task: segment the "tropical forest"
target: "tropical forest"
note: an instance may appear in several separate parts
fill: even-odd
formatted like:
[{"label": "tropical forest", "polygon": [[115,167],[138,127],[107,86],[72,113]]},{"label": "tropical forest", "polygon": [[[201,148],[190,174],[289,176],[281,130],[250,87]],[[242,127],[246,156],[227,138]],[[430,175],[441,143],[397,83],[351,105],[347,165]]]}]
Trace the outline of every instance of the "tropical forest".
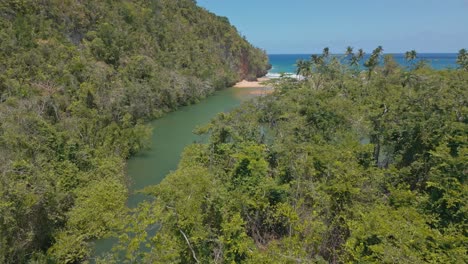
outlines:
[{"label": "tropical forest", "polygon": [[[118,0],[114,1],[70,0],[2,0],[0,4],[0,263],[319,263],[468,263],[468,231],[468,53],[462,46],[454,56],[453,67],[436,69],[415,50],[404,53],[400,62],[378,45],[366,53],[363,49],[343,46],[342,50],[327,48],[294,62],[294,73],[270,77],[276,65],[266,51],[250,43],[227,17],[218,16],[192,0]],[[200,115],[197,109],[222,96],[241,96],[233,91],[247,91],[242,100],[222,99],[219,106],[191,129],[181,126]],[[152,176],[171,154],[174,167],[163,171],[163,178],[139,188],[134,188],[140,169]],[[165,142],[170,150],[182,128],[191,135],[181,147],[184,151],[162,151]],[[160,157],[151,159],[150,151],[160,151]],[[134,165],[137,159],[153,165]],[[239,81],[249,88],[234,88]],[[178,113],[187,115],[176,120]]]}]

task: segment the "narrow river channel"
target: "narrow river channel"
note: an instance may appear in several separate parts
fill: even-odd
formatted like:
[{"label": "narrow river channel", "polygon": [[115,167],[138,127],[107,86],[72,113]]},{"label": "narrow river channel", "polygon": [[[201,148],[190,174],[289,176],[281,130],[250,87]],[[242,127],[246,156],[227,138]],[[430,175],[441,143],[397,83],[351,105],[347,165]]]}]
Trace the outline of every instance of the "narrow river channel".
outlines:
[{"label": "narrow river channel", "polygon": [[[133,208],[145,199],[145,197],[134,193],[148,186],[157,184],[161,182],[167,174],[176,169],[181,155],[184,148],[191,143],[203,141],[203,137],[193,134],[192,131],[198,126],[206,124],[219,113],[223,112],[227,112],[238,106],[244,101],[251,99],[265,93],[265,88],[228,88],[217,92],[196,104],[179,108],[178,110],[170,113],[161,118],[150,123],[153,128],[150,148],[141,152],[133,157],[128,161],[127,174],[131,181],[130,190],[130,196],[128,202],[128,207]],[[95,241],[95,257],[110,251],[111,247],[115,243],[115,239],[110,238]]]}]

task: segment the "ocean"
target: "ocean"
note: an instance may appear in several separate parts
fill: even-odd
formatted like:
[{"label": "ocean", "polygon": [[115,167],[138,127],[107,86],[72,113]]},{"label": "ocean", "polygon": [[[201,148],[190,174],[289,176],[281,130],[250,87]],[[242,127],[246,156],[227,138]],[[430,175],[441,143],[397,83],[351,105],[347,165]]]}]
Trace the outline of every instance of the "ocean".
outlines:
[{"label": "ocean", "polygon": [[[311,54],[270,54],[269,57],[270,63],[272,64],[272,68],[267,76],[273,77],[277,77],[281,73],[296,74],[296,62],[301,59],[305,59],[306,60],[310,59]],[[424,60],[433,68],[438,70],[443,69],[453,68],[457,68],[458,65],[456,64],[457,54],[455,53],[419,53],[416,61]],[[397,63],[404,67],[410,66],[409,65],[405,58],[405,54],[391,54],[394,58]],[[366,54],[361,62],[362,63],[369,58],[370,54]],[[344,55],[334,55],[332,56],[344,57]]]}]

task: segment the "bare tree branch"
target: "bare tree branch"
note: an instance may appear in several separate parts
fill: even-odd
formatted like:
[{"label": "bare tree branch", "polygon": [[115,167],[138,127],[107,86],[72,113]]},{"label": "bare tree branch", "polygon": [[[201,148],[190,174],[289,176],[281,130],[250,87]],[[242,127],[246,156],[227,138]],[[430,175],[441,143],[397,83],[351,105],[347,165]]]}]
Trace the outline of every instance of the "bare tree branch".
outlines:
[{"label": "bare tree branch", "polygon": [[200,263],[196,256],[195,252],[189,240],[188,239],[188,238],[184,232],[180,229],[179,230],[181,234],[182,234],[186,241],[192,253],[192,255],[194,259],[197,262],[195,263]]}]

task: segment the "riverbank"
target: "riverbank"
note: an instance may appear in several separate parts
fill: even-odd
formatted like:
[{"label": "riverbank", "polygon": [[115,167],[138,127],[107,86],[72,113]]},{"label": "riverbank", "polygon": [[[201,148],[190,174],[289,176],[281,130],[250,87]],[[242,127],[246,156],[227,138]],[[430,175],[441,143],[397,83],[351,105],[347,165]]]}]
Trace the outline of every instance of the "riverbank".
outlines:
[{"label": "riverbank", "polygon": [[[181,107],[174,111],[165,114],[161,117],[152,121],[150,125],[154,131],[151,137],[149,147],[141,151],[131,157],[127,163],[127,174],[130,178],[131,184],[129,188],[130,195],[127,201],[127,206],[131,208],[135,208],[143,201],[148,200],[148,197],[137,192],[149,186],[153,186],[159,184],[171,171],[175,171],[180,160],[181,154],[185,147],[195,142],[205,142],[208,137],[195,134],[192,131],[198,127],[209,123],[218,113],[229,112],[240,105],[244,102],[253,98],[268,88],[245,88],[239,89],[227,88],[216,92],[197,103]],[[93,258],[99,257],[108,252],[112,252],[112,248],[116,242],[116,238],[94,240]]]},{"label": "riverbank", "polygon": [[237,88],[267,88],[266,82],[270,80],[270,78],[264,77],[260,78],[258,78],[257,81],[251,81],[243,80],[240,82],[237,83],[232,87]]},{"label": "riverbank", "polygon": [[273,92],[273,87],[270,86],[266,83],[271,79],[267,77],[261,77],[263,78],[258,78],[257,81],[248,81],[244,80],[240,82],[239,82],[232,87],[237,88],[242,88],[240,89],[250,88],[257,88],[256,90],[252,90],[248,92],[249,94],[254,95],[264,95],[269,94]]}]

